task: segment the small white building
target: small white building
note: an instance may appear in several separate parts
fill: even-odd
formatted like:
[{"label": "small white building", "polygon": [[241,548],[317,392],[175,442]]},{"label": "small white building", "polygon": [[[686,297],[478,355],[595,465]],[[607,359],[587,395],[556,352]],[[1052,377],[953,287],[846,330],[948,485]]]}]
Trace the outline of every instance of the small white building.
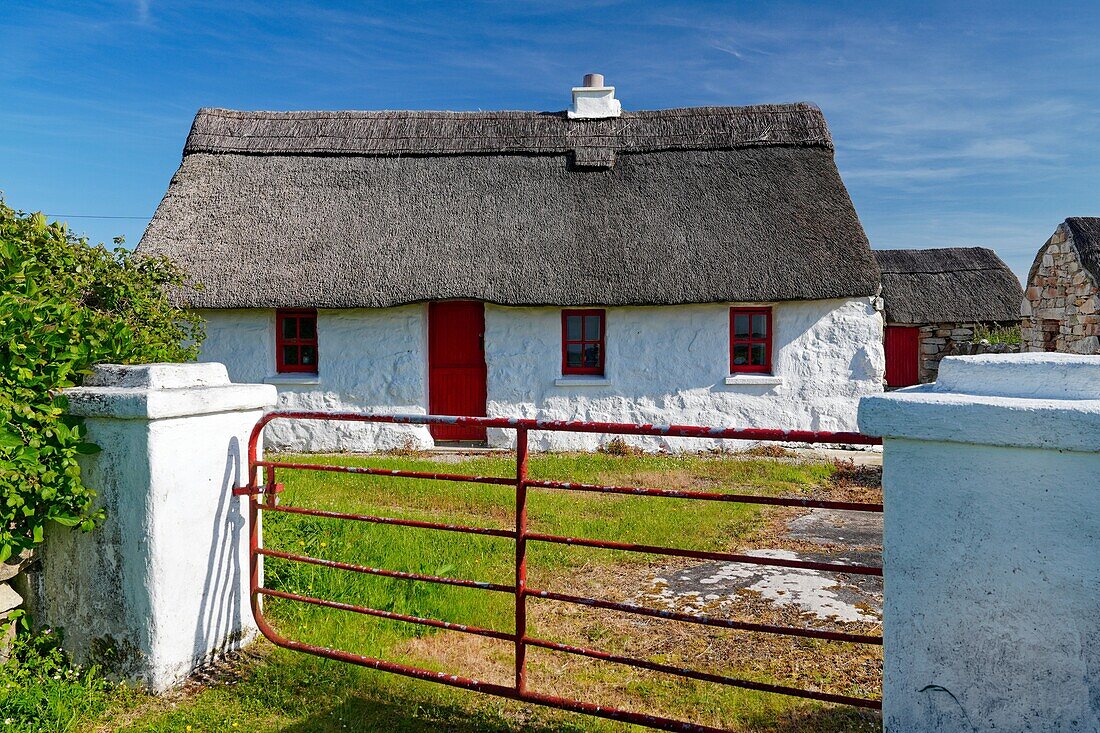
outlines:
[{"label": "small white building", "polygon": [[[205,108],[197,114],[180,165],[138,249],[174,258],[204,287],[179,296],[209,320],[202,360],[225,362],[234,381],[275,383],[285,408],[530,417],[559,419],[837,430],[854,430],[858,398],[882,390],[884,365],[878,267],[834,161],[831,139],[821,110],[806,104],[620,112],[612,87],[587,77],[568,112],[245,112]],[[461,428],[276,421],[267,430],[274,446],[323,451],[362,450],[460,439],[507,446],[512,432]],[[592,448],[600,436],[533,433],[533,448]],[[646,439],[649,447],[706,447],[701,441]]]}]

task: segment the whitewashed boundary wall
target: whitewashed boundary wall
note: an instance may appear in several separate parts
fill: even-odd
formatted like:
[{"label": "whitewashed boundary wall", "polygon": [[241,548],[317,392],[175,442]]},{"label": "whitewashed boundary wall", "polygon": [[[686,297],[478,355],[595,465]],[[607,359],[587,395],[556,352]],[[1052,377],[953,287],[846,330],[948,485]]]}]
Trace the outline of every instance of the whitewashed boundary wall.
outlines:
[{"label": "whitewashed boundary wall", "polygon": [[248,503],[230,491],[246,477],[248,436],[265,409],[275,405],[277,391],[273,385],[231,384],[223,364],[209,363],[97,367],[84,387],[67,390],[71,414],[86,418],[89,440],[101,446],[102,452],[81,459],[83,481],[97,490],[108,515],[104,525],[89,534],[52,526],[42,553],[42,568],[32,577],[32,608],[39,623],[64,630],[65,647],[78,661],[102,663],[118,675],[143,682],[157,692],[171,687],[217,653],[246,644],[256,633],[248,601]]},{"label": "whitewashed boundary wall", "polygon": [[887,733],[928,733],[943,731],[1100,731],[1100,452],[1100,357],[1034,353],[1017,355],[949,357],[942,360],[938,383],[862,399],[859,412],[860,430],[885,437],[883,486],[885,493],[884,723]]}]

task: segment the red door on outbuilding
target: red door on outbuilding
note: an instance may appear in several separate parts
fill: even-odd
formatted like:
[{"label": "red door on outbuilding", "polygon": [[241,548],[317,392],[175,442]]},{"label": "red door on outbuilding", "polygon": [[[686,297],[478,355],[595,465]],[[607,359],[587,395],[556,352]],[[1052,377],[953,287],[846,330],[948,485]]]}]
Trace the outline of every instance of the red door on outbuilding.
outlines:
[{"label": "red door on outbuilding", "polygon": [[887,326],[885,330],[885,347],[886,379],[888,387],[903,387],[919,384],[919,373],[920,329],[916,327]]},{"label": "red door on outbuilding", "polygon": [[[476,301],[446,301],[429,304],[428,332],[429,392],[429,413],[439,415],[484,416],[486,405],[486,365],[484,353],[484,304]],[[486,439],[486,428],[474,426],[432,425],[430,429],[433,439],[447,441],[482,441]]]}]

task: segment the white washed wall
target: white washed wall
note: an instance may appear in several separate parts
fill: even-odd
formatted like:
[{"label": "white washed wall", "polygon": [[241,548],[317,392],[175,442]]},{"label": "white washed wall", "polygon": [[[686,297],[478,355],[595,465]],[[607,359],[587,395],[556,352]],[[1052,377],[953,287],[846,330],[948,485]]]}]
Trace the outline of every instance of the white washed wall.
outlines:
[{"label": "white washed wall", "polygon": [[[321,310],[318,314],[319,375],[277,375],[275,363],[275,310],[225,310],[201,312],[207,320],[207,337],[199,360],[225,363],[233,382],[267,382],[277,384],[280,409],[394,412],[424,414],[426,410],[426,314],[423,305],[383,309]],[[370,450],[409,446],[432,447],[432,440],[425,427],[362,423],[276,420],[265,429],[266,445],[277,450],[285,448],[325,452]]]},{"label": "white washed wall", "polygon": [[[780,303],[773,310],[775,384],[728,384],[729,304],[607,308],[607,379],[562,380],[560,309],[486,306],[487,412],[491,416],[835,430],[854,430],[858,397],[881,391],[884,366],[881,318],[870,298]],[[320,311],[318,326],[320,357],[319,375],[314,379],[275,374],[274,311],[205,311],[208,325],[202,360],[225,363],[234,382],[276,382],[281,408],[426,413],[426,307],[419,305],[398,308]],[[431,446],[427,429],[353,423],[275,422],[268,427],[268,446],[323,451],[366,450],[406,445]],[[532,433],[532,447],[543,450],[593,448],[606,439],[595,435]],[[654,448],[703,449],[717,441],[638,439],[632,442]],[[511,446],[513,431],[489,431],[492,445]]]},{"label": "white washed wall", "polygon": [[[715,304],[669,307],[624,307],[607,309],[606,384],[592,379],[570,383],[561,378],[560,309],[486,306],[486,347],[488,358],[488,415],[552,419],[854,431],[858,398],[881,391],[884,366],[881,317],[870,298],[856,299],[780,303],[773,307],[773,367],[780,384],[729,384],[729,304]],[[544,450],[593,448],[607,439],[596,434],[531,433],[531,447]],[[720,442],[686,439],[634,438],[631,442],[653,448],[702,449]],[[513,433],[490,430],[490,443],[510,446]]]}]

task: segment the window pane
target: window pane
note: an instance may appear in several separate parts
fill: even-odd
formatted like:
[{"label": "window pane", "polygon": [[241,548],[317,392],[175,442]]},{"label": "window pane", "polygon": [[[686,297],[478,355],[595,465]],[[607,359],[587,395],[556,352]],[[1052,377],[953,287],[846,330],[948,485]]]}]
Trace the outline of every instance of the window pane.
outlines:
[{"label": "window pane", "polygon": [[298,346],[283,346],[283,363],[288,366],[298,365]]},{"label": "window pane", "polygon": [[312,317],[307,317],[299,319],[299,336],[303,339],[311,340],[316,338],[316,319]]},{"label": "window pane", "polygon": [[734,338],[748,338],[749,334],[750,318],[748,314],[735,314],[734,319]]},{"label": "window pane", "polygon": [[301,364],[313,366],[317,364],[317,350],[315,346],[302,346],[300,349]]},{"label": "window pane", "polygon": [[766,348],[765,344],[753,343],[751,347],[750,364],[754,366],[762,366],[766,365]]},{"label": "window pane", "polygon": [[596,340],[600,339],[602,317],[596,315],[584,316],[584,338],[587,340]]},{"label": "window pane", "polygon": [[582,366],[582,344],[567,344],[566,349],[566,366],[571,367],[578,367]]},{"label": "window pane", "polygon": [[766,314],[752,314],[752,338],[766,338],[767,334],[767,318]]},{"label": "window pane", "polygon": [[746,344],[735,344],[733,352],[733,361],[734,365],[747,365],[749,357],[749,346]]},{"label": "window pane", "polygon": [[582,331],[582,316],[571,316],[566,316],[566,340],[580,340],[583,338]]},{"label": "window pane", "polygon": [[297,319],[293,317],[287,317],[282,319],[282,334],[283,338],[293,339],[297,337]]},{"label": "window pane", "polygon": [[598,343],[586,343],[584,351],[584,367],[599,367],[600,348]]}]

